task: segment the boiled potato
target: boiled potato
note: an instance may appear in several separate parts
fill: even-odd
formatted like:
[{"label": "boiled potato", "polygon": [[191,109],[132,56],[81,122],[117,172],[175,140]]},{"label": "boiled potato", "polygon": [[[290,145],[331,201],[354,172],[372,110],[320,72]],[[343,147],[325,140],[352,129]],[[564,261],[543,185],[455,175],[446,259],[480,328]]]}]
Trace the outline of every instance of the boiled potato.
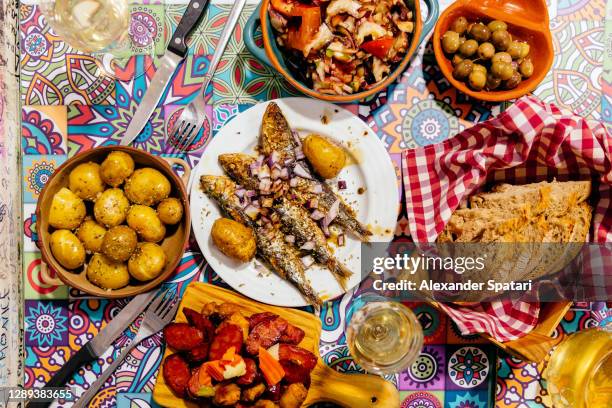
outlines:
[{"label": "boiled potato", "polygon": [[86,250],[90,252],[99,252],[101,249],[103,240],[106,233],[107,229],[95,221],[91,219],[86,219],[80,226],[77,231],[77,235],[78,239],[82,242]]},{"label": "boiled potato", "polygon": [[127,180],[124,187],[126,196],[132,203],[146,205],[153,205],[168,197],[170,193],[171,188],[169,180],[160,172],[152,168],[142,168],[136,170]]},{"label": "boiled potato", "polygon": [[75,269],[81,267],[85,261],[85,249],[83,245],[75,235],[71,231],[64,229],[53,231],[50,238],[50,245],[51,251],[55,259],[66,269]]},{"label": "boiled potato", "polygon": [[97,221],[107,227],[111,227],[116,226],[124,222],[130,205],[128,200],[122,190],[115,188],[104,190],[104,192],[96,199],[94,207],[94,216]]},{"label": "boiled potato", "polygon": [[91,258],[86,269],[87,278],[95,285],[105,289],[118,289],[128,285],[130,278],[127,267],[125,263],[113,261],[103,254],[99,253],[95,253]]},{"label": "boiled potato", "polygon": [[143,205],[133,205],[129,211],[127,217],[127,223],[129,227],[136,231],[143,240],[149,242],[157,242],[161,240],[165,237],[166,229],[164,225],[159,218],[155,210],[150,207]]},{"label": "boiled potato", "polygon": [[111,228],[106,233],[103,240],[101,251],[109,258],[114,261],[121,262],[128,260],[136,248],[137,242],[137,236],[134,230],[127,226],[123,225],[119,225]]},{"label": "boiled potato", "polygon": [[212,227],[211,234],[213,242],[219,249],[224,254],[229,257],[245,262],[249,261],[255,256],[256,246],[255,236],[253,230],[233,220],[225,218],[219,218],[214,223]]},{"label": "boiled potato", "polygon": [[335,178],[346,164],[346,156],[345,152],[342,148],[323,137],[318,135],[313,134],[306,137],[303,143],[303,152],[317,174],[326,179]]},{"label": "boiled potato", "polygon": [[75,229],[80,225],[86,214],[86,208],[82,199],[67,188],[62,188],[53,196],[48,218],[48,222],[52,227],[60,229]]},{"label": "boiled potato", "polygon": [[135,164],[130,155],[121,151],[112,151],[101,164],[100,173],[102,180],[107,184],[113,187],[116,187],[122,184],[134,171]]},{"label": "boiled potato", "polygon": [[138,245],[135,251],[129,259],[128,264],[128,271],[132,277],[140,281],[148,281],[157,277],[163,270],[167,261],[167,257],[163,249],[158,244],[146,242]]},{"label": "boiled potato", "polygon": [[105,185],[100,175],[100,165],[93,162],[89,162],[85,163],[81,163],[72,170],[69,175],[69,186],[70,190],[83,199],[88,200],[93,200],[104,191]]},{"label": "boiled potato", "polygon": [[183,207],[180,200],[176,198],[171,197],[165,199],[161,201],[157,207],[157,212],[160,219],[164,224],[171,225],[177,224],[182,219],[183,213]]}]

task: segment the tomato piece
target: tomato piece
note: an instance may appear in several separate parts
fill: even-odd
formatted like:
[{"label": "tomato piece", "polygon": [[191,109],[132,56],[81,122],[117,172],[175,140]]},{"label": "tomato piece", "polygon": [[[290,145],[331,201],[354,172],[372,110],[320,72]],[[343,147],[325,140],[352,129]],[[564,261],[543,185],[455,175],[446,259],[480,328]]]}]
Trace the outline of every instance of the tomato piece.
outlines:
[{"label": "tomato piece", "polygon": [[321,25],[321,9],[317,6],[298,5],[294,7],[293,10],[294,17],[301,17],[301,23],[298,29],[294,28],[290,28],[287,35],[288,45],[291,48],[303,51],[308,43],[315,37]]},{"label": "tomato piece", "polygon": [[378,39],[365,42],[359,47],[369,53],[381,59],[385,59],[393,45],[394,39],[391,37],[383,37]]}]

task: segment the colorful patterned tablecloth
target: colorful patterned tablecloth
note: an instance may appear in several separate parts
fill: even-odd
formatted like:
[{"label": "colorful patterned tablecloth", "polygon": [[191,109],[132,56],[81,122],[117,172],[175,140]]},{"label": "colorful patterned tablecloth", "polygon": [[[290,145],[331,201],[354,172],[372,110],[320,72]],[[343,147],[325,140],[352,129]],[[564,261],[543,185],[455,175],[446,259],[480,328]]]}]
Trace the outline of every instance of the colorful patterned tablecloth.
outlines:
[{"label": "colorful patterned tablecloth", "polygon": [[[40,279],[40,253],[36,245],[35,201],[49,176],[67,158],[92,147],[116,143],[138,106],[152,75],[151,59],[139,54],[139,46],[154,42],[159,55],[186,6],[146,0],[132,3],[132,56],[116,71],[117,81],[97,76],[93,58],[71,48],[50,30],[37,6],[25,3],[19,7],[22,121],[23,244],[25,376],[25,386],[41,386],[78,348],[91,339],[128,301],[95,299],[64,287],[49,286]],[[463,337],[449,320],[427,304],[412,304],[425,330],[426,340],[421,355],[408,371],[389,378],[401,389],[402,407],[548,407],[546,393],[540,384],[541,364],[526,363],[508,356],[479,337]],[[367,101],[344,106],[360,116],[379,134],[399,172],[400,152],[404,149],[440,142],[472,124],[499,113],[501,106],[481,103],[458,94],[442,76],[435,62],[430,41],[423,43],[407,71],[387,91]],[[557,103],[587,117],[607,121],[612,129],[612,101],[609,71],[604,75],[605,0],[551,0],[549,6],[555,53],[553,69],[534,93],[544,100]],[[242,29],[256,4],[248,4],[213,81],[213,135],[232,117],[257,102],[297,94],[282,79],[251,56],[242,43]],[[165,137],[183,107],[197,93],[231,4],[213,0],[201,25],[193,37],[187,59],[175,75],[160,104],[134,145],[156,154],[167,154]],[[156,406],[150,399],[162,353],[160,336],[155,336],[138,345],[92,402],[92,407],[141,407]],[[351,293],[321,309],[323,332],[320,348],[325,362],[340,371],[352,372],[361,370],[350,358],[343,333],[346,308],[355,293]],[[223,285],[202,256],[194,240],[173,277],[165,285],[180,293],[190,281],[205,281]],[[566,316],[554,335],[561,336],[599,323],[606,316],[604,304],[577,304]],[[84,390],[134,335],[137,324],[127,330],[103,357],[79,371],[70,384]],[[400,215],[395,239],[408,240],[406,218]],[[185,157],[195,166],[204,148],[197,142]],[[59,401],[59,407],[72,405]],[[442,1],[442,10],[450,2]]]}]

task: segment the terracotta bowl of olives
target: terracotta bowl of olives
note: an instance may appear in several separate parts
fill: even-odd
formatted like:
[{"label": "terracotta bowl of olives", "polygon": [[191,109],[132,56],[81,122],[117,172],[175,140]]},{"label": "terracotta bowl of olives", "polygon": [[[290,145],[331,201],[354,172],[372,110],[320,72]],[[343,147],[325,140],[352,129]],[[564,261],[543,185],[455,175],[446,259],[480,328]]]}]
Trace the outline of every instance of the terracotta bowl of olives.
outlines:
[{"label": "terracotta bowl of olives", "polygon": [[545,77],[553,62],[553,49],[546,3],[542,0],[461,0],[456,2],[441,14],[434,30],[433,41],[435,56],[443,74],[452,85],[465,94],[480,100],[499,102],[518,98],[532,91]]}]

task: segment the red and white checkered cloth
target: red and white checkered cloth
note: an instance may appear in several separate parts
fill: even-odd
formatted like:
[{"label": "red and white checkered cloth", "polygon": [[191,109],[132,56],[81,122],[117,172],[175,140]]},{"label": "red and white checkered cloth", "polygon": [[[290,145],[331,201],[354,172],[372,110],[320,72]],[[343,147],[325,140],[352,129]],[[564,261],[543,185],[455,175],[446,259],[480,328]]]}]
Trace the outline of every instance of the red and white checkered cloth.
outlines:
[{"label": "red and white checkered cloth", "polygon": [[[409,228],[414,242],[433,242],[442,231],[456,208],[471,195],[487,183],[504,182],[519,184],[556,179],[560,180],[595,179],[593,194],[597,203],[593,218],[592,242],[612,242],[612,137],[601,123],[589,121],[552,104],[547,104],[532,96],[524,96],[496,118],[480,123],[441,143],[406,151],[403,157],[404,184]],[[539,304],[519,301],[489,303],[474,307],[443,306],[464,334],[487,332],[501,342],[518,338],[532,330],[536,323],[540,308]]]}]

